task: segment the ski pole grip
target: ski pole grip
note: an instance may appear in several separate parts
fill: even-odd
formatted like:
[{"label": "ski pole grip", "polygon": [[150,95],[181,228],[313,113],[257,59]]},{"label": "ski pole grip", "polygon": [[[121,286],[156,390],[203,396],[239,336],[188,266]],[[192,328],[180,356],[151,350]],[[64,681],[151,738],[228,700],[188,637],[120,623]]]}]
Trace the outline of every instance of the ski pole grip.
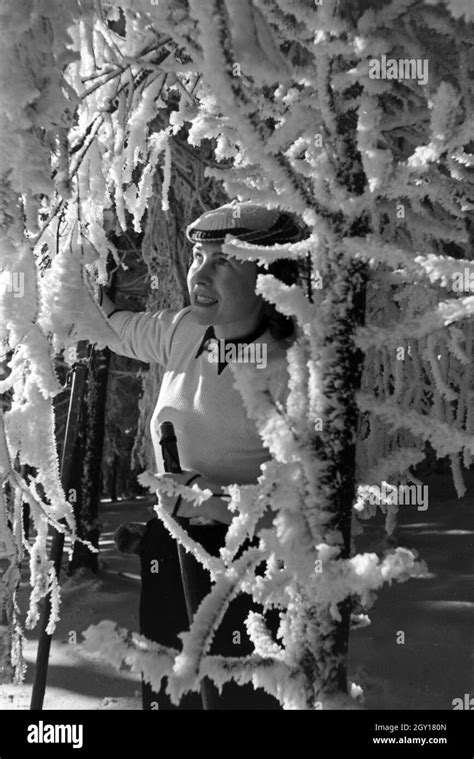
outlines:
[{"label": "ski pole grip", "polygon": [[182,473],[177,446],[177,441],[173,425],[171,422],[166,421],[160,424],[160,443],[162,450],[165,471],[172,473]]}]

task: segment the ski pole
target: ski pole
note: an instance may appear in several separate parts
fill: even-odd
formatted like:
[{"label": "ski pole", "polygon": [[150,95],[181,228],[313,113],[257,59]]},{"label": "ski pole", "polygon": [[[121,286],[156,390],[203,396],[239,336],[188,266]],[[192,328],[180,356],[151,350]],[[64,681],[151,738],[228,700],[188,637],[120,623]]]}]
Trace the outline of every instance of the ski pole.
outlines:
[{"label": "ski pole", "polygon": [[[184,547],[177,542],[177,549],[183,588],[189,624],[191,625],[193,617],[204,597],[202,589],[196,579],[192,564],[197,564],[196,560],[192,557],[187,556]],[[162,422],[160,426],[160,443],[162,450],[165,471],[171,473],[182,473],[177,446],[177,440],[172,422]],[[200,682],[201,698],[204,710],[212,710],[215,699],[215,688],[211,682],[206,678]],[[175,517],[178,523],[182,523],[179,517]]]}]

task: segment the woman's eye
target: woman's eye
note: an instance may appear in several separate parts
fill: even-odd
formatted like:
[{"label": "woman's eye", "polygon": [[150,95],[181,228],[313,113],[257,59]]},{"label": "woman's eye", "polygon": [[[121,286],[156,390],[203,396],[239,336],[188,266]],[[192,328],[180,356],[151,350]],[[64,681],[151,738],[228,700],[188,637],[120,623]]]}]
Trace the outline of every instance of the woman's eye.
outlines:
[{"label": "woman's eye", "polygon": [[222,258],[219,259],[219,264],[222,265],[227,265],[229,262],[227,258],[222,257]]}]

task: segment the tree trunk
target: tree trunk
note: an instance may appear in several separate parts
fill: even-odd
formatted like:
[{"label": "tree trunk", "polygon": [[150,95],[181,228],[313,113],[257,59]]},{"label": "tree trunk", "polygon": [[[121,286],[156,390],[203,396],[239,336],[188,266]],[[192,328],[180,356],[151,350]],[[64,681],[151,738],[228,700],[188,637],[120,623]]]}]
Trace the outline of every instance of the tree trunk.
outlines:
[{"label": "tree trunk", "polygon": [[[322,376],[322,394],[325,400],[317,457],[323,466],[318,482],[319,500],[322,505],[321,524],[323,542],[340,547],[339,560],[348,560],[351,555],[351,533],[353,506],[356,496],[356,448],[359,414],[355,396],[361,385],[364,355],[355,345],[356,330],[365,323],[367,264],[352,259],[334,247],[334,238],[330,238],[319,268],[326,294],[321,310],[321,323],[324,329],[321,350]],[[305,627],[308,647],[301,662],[307,685],[307,708],[314,709],[316,703],[348,691],[347,666],[352,599],[348,598],[338,605],[339,620],[334,619],[327,605],[315,607],[310,605],[303,612],[302,623]],[[327,138],[328,142],[334,140],[332,149],[337,158],[340,185],[354,196],[362,194],[367,183],[355,141],[356,116],[354,112],[339,112],[340,101],[331,98],[336,117],[337,135]],[[370,230],[368,219],[364,214],[348,227],[341,214],[332,218],[332,230],[341,241],[345,237],[366,235]]]},{"label": "tree trunk", "polygon": [[[360,387],[364,355],[354,345],[354,332],[364,322],[366,273],[364,264],[349,262],[342,256],[328,252],[327,261],[323,273],[323,281],[330,282],[323,321],[327,328],[323,339],[324,365],[322,381],[326,404],[323,414],[318,456],[324,466],[317,486],[324,511],[322,537],[324,542],[340,547],[340,559],[350,559],[352,512],[355,495],[356,438],[358,415],[355,393]],[[339,620],[333,619],[326,605],[303,610],[308,648],[302,659],[302,667],[306,676],[308,709],[315,709],[315,703],[342,692],[347,694],[347,659],[352,601],[348,598],[338,606]]]},{"label": "tree trunk", "polygon": [[119,462],[119,456],[116,454],[114,454],[113,459],[111,474],[110,496],[112,501],[116,502],[118,498],[118,490],[117,486],[118,484]]},{"label": "tree trunk", "polygon": [[[69,500],[73,503],[76,520],[78,538],[88,540],[94,547],[98,548],[101,524],[99,518],[99,510],[101,479],[101,467],[104,435],[108,369],[110,352],[107,348],[101,351],[95,350],[91,359],[85,398],[83,406],[77,444],[77,455],[80,460],[72,485],[73,492],[69,492]],[[91,552],[87,546],[76,542],[68,571],[69,575],[81,568],[87,568],[95,574],[98,570],[98,554]]]},{"label": "tree trunk", "polygon": [[0,486],[0,683],[10,683],[15,679],[14,648],[14,634],[16,623],[16,594],[18,589],[20,578],[19,558],[12,530],[11,520],[8,515],[13,515],[13,500],[14,494],[8,482],[4,487]]}]

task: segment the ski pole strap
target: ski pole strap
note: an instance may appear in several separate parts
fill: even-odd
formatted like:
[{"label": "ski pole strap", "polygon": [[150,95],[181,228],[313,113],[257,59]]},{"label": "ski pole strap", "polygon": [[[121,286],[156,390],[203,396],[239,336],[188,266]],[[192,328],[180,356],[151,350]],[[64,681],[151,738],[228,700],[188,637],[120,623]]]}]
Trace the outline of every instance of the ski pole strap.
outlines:
[{"label": "ski pole strap", "polygon": [[[177,513],[182,501],[182,497],[180,494],[177,499],[172,513],[172,517],[176,517]],[[186,487],[187,486],[189,485],[201,476],[202,475],[198,473],[193,475],[184,483]]]}]

